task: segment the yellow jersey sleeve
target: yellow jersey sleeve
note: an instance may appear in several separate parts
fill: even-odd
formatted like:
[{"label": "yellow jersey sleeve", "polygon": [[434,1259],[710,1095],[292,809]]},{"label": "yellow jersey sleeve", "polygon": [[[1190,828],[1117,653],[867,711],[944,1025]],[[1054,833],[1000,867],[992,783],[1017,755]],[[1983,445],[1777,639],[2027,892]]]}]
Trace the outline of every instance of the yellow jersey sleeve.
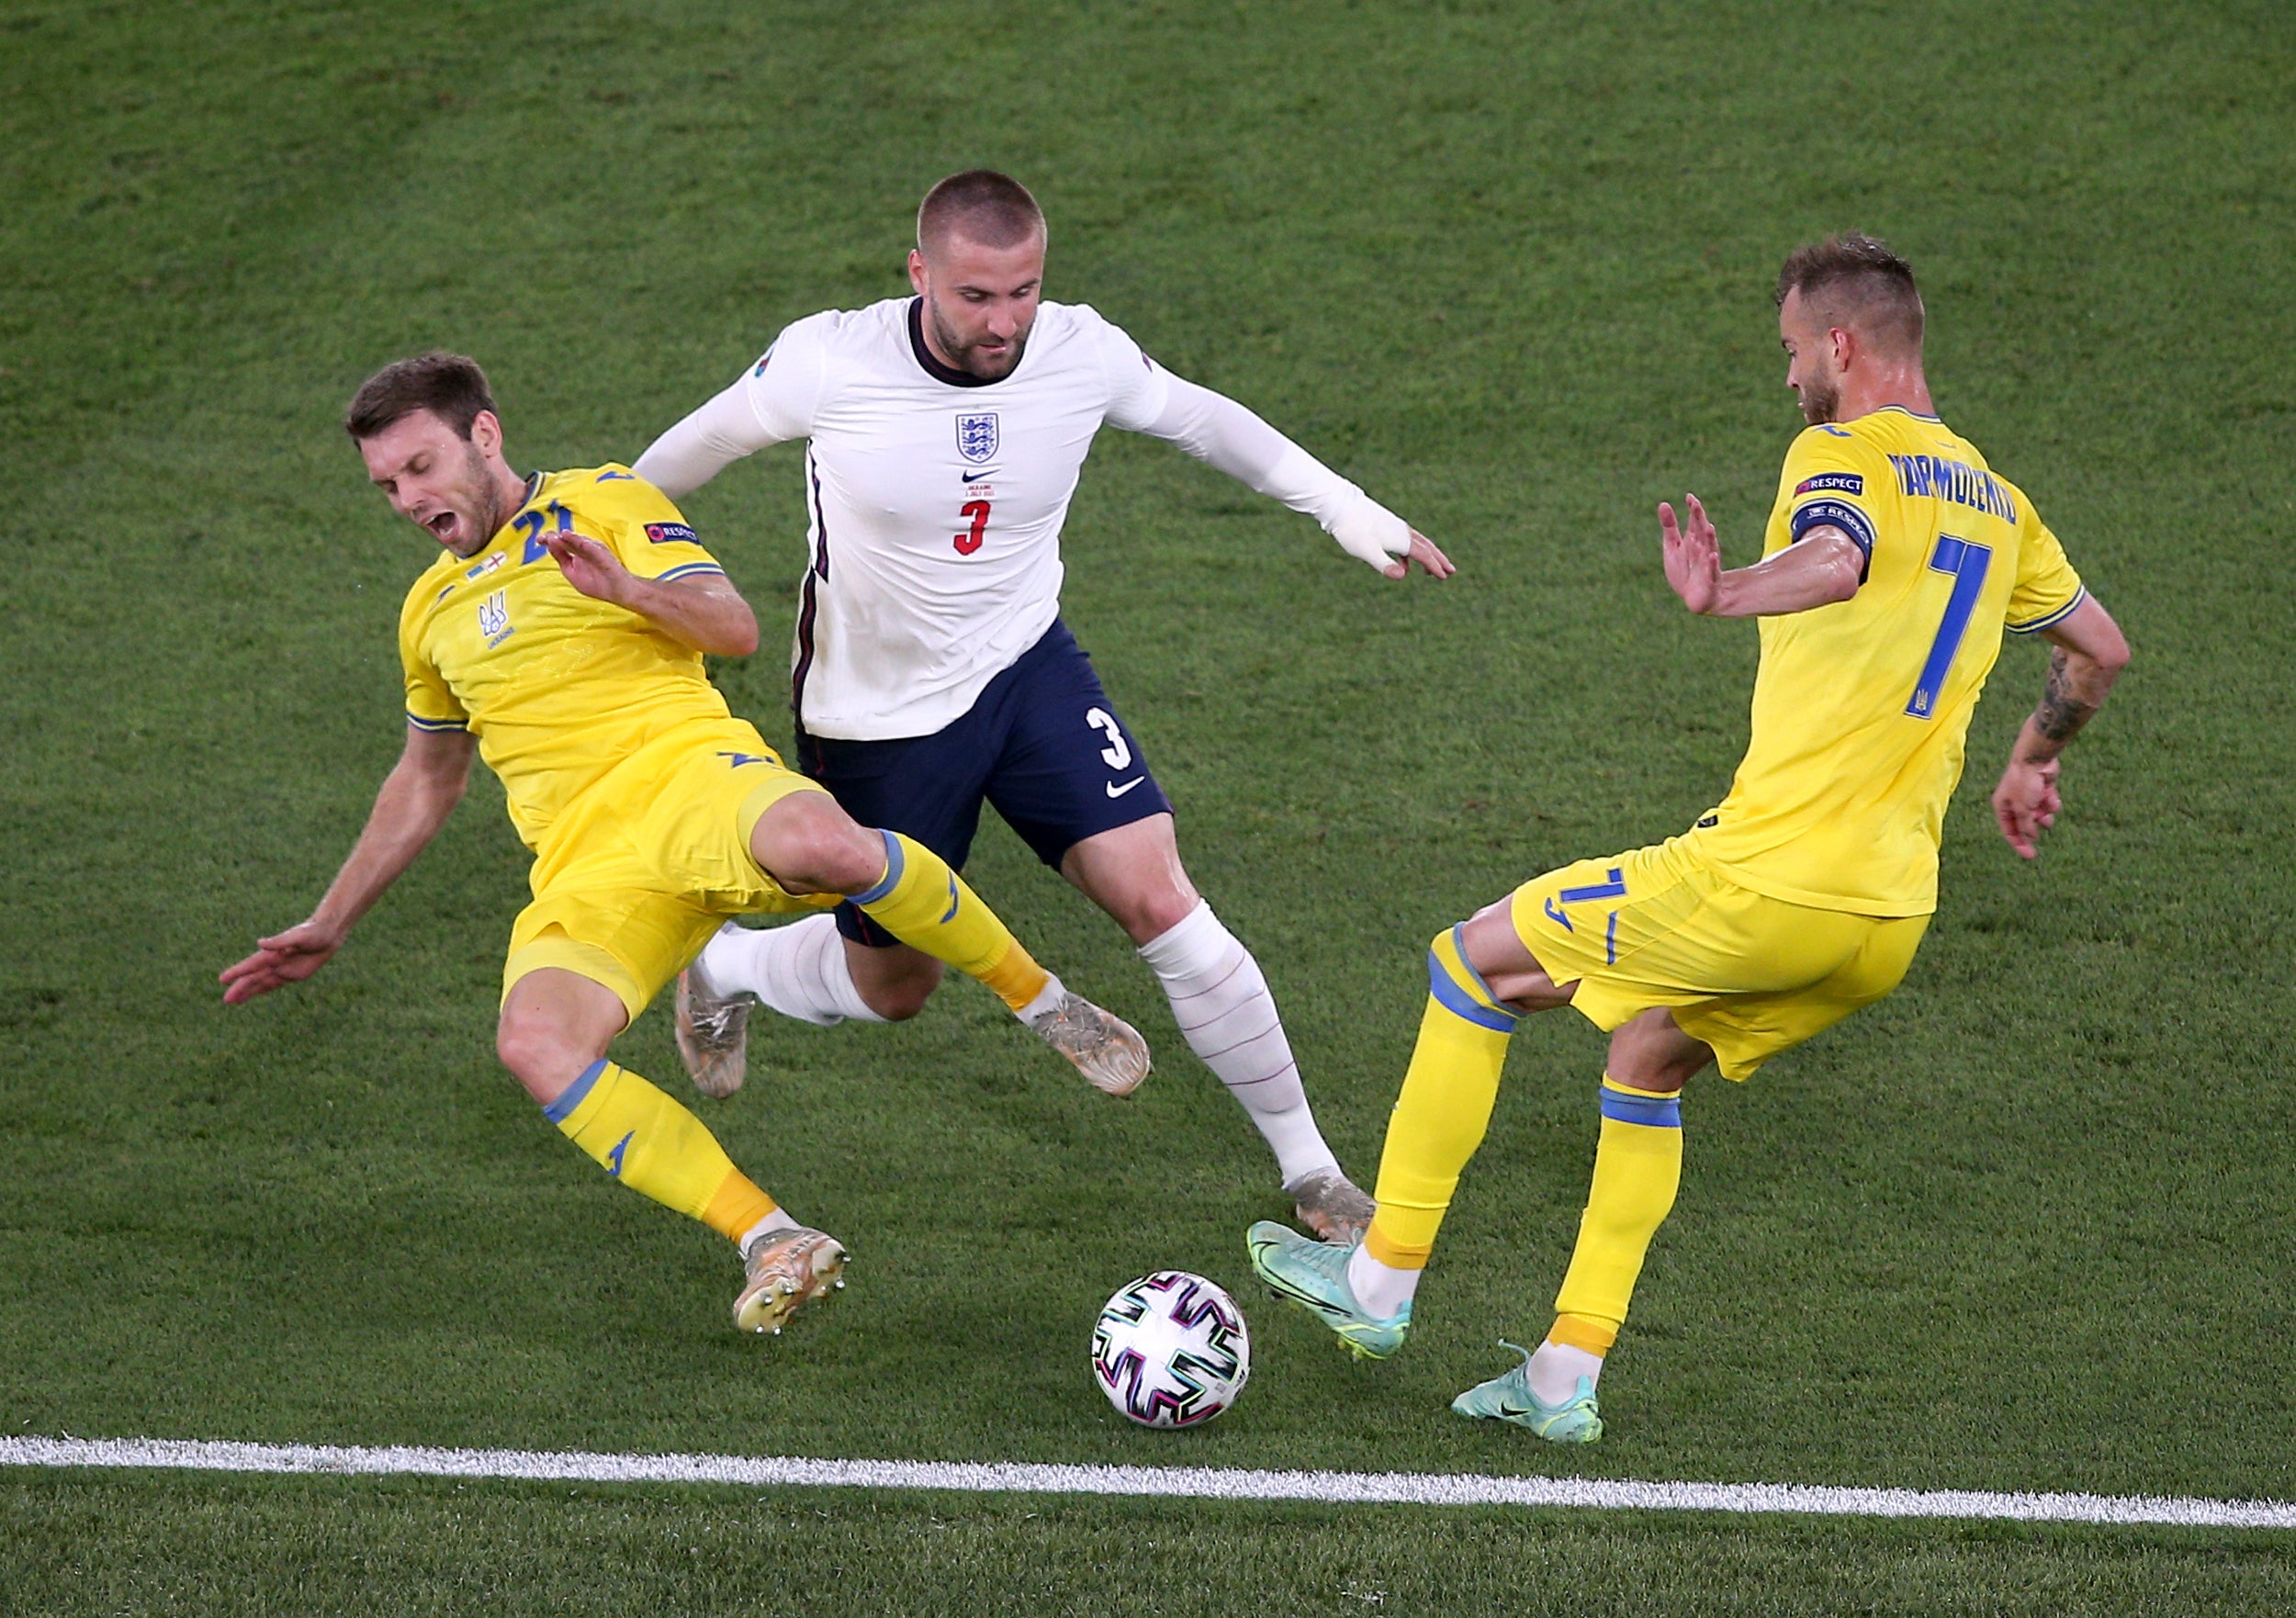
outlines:
[{"label": "yellow jersey sleeve", "polygon": [[1819,526],[1832,526],[1847,534],[1863,557],[1861,582],[1870,574],[1879,527],[1880,502],[1887,494],[1887,460],[1858,435],[1830,424],[1808,427],[1791,445],[1782,471],[1779,493],[1766,537],[1765,556],[1783,550]]},{"label": "yellow jersey sleeve", "polygon": [[2053,532],[2039,520],[2029,499],[2025,502],[2020,541],[2017,576],[2005,615],[2005,627],[2012,633],[2032,634],[2050,627],[2076,611],[2088,593]]},{"label": "yellow jersey sleeve", "polygon": [[451,581],[452,575],[433,567],[418,579],[402,608],[398,639],[405,682],[405,704],[408,723],[418,729],[435,732],[467,730],[470,718],[422,644],[432,604],[440,592],[442,576]]},{"label": "yellow jersey sleeve", "polygon": [[602,529],[600,536],[634,576],[658,581],[725,573],[722,566],[700,542],[696,533],[668,496],[625,466],[610,464],[581,475],[589,486],[568,493],[569,503]]}]

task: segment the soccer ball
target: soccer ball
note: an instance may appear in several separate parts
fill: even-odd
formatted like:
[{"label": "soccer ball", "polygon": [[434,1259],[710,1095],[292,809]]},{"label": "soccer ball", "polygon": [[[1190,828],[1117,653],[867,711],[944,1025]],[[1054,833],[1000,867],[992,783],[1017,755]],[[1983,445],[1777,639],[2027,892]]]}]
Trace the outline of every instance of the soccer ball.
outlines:
[{"label": "soccer ball", "polygon": [[1200,1425],[1230,1408],[1249,1375],[1249,1339],[1243,1314],[1224,1289],[1200,1275],[1167,1269],[1136,1279],[1118,1290],[1103,1308],[1094,1331],[1091,1353],[1096,1379],[1111,1404],[1132,1421],[1153,1428],[1168,1429]]}]

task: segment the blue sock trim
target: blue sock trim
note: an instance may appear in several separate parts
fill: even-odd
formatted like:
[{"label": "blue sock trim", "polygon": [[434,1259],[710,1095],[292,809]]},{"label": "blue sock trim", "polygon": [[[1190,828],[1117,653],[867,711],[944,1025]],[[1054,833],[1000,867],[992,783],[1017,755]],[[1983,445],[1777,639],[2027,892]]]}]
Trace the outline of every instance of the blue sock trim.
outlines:
[{"label": "blue sock trim", "polygon": [[1681,1129],[1681,1096],[1655,1096],[1627,1094],[1604,1084],[1599,1091],[1601,1112],[1604,1118],[1646,1127]]},{"label": "blue sock trim", "polygon": [[865,906],[882,900],[890,894],[900,882],[904,873],[905,860],[895,833],[881,829],[879,834],[883,839],[887,858],[887,872],[875,885],[860,893],[850,895],[850,901],[858,906]]},{"label": "blue sock trim", "polygon": [[[1450,933],[1454,948],[1458,959],[1460,970],[1465,972],[1474,990],[1478,991],[1482,998],[1496,1005],[1500,1000],[1471,963],[1466,947],[1463,934],[1464,923],[1455,925]],[[1509,1013],[1518,1023],[1521,1015]]]},{"label": "blue sock trim", "polygon": [[562,1124],[580,1106],[589,1094],[609,1063],[602,1058],[584,1070],[556,1101],[545,1107],[545,1115],[553,1124]]},{"label": "blue sock trim", "polygon": [[1521,1020],[1519,1015],[1485,1005],[1472,997],[1452,976],[1439,957],[1430,949],[1427,961],[1431,994],[1445,1009],[1475,1025],[1503,1034],[1512,1034]]}]

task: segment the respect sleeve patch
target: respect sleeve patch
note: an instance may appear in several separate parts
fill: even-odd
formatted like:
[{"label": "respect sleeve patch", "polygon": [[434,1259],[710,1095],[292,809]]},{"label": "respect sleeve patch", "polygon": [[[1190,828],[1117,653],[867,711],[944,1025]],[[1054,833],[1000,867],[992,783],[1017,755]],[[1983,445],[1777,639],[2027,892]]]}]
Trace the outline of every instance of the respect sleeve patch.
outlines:
[{"label": "respect sleeve patch", "polygon": [[1863,495],[1863,476],[1852,472],[1827,472],[1814,475],[1801,481],[1794,490],[1796,496],[1824,491],[1833,491],[1857,496]]},{"label": "respect sleeve patch", "polygon": [[[1840,499],[1820,498],[1797,506],[1790,518],[1790,539],[1796,543],[1814,528],[1829,525],[1844,532],[1862,551],[1861,584],[1865,582],[1870,571],[1875,539],[1870,518],[1857,506]],[[1857,482],[1856,474],[1829,474],[1822,477],[1846,478]]]},{"label": "respect sleeve patch", "polygon": [[644,525],[648,541],[654,544],[675,542],[698,544],[698,537],[693,528],[685,522],[649,522]]}]

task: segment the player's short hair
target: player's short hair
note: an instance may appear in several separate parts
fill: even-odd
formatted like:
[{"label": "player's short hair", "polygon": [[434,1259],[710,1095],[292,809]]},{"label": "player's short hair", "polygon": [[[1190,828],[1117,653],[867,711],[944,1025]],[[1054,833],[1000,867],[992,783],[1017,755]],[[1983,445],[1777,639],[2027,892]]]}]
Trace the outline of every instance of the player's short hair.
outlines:
[{"label": "player's short hair", "polygon": [[1030,190],[1009,176],[995,170],[976,169],[950,175],[934,185],[924,198],[917,214],[917,246],[923,253],[953,232],[983,246],[1000,249],[1013,247],[1047,232],[1043,213]]},{"label": "player's short hair", "polygon": [[1805,303],[1816,306],[1829,316],[1845,317],[1880,341],[1912,351],[1921,348],[1925,314],[1909,263],[1876,238],[1850,231],[1799,247],[1786,258],[1778,279],[1775,300],[1782,306],[1789,292],[1799,291]]},{"label": "player's short hair", "polygon": [[406,416],[428,409],[448,422],[463,439],[469,440],[476,417],[482,411],[498,413],[486,375],[477,362],[464,355],[443,351],[432,351],[391,363],[369,377],[355,393],[345,411],[344,427],[355,442],[375,438]]}]

